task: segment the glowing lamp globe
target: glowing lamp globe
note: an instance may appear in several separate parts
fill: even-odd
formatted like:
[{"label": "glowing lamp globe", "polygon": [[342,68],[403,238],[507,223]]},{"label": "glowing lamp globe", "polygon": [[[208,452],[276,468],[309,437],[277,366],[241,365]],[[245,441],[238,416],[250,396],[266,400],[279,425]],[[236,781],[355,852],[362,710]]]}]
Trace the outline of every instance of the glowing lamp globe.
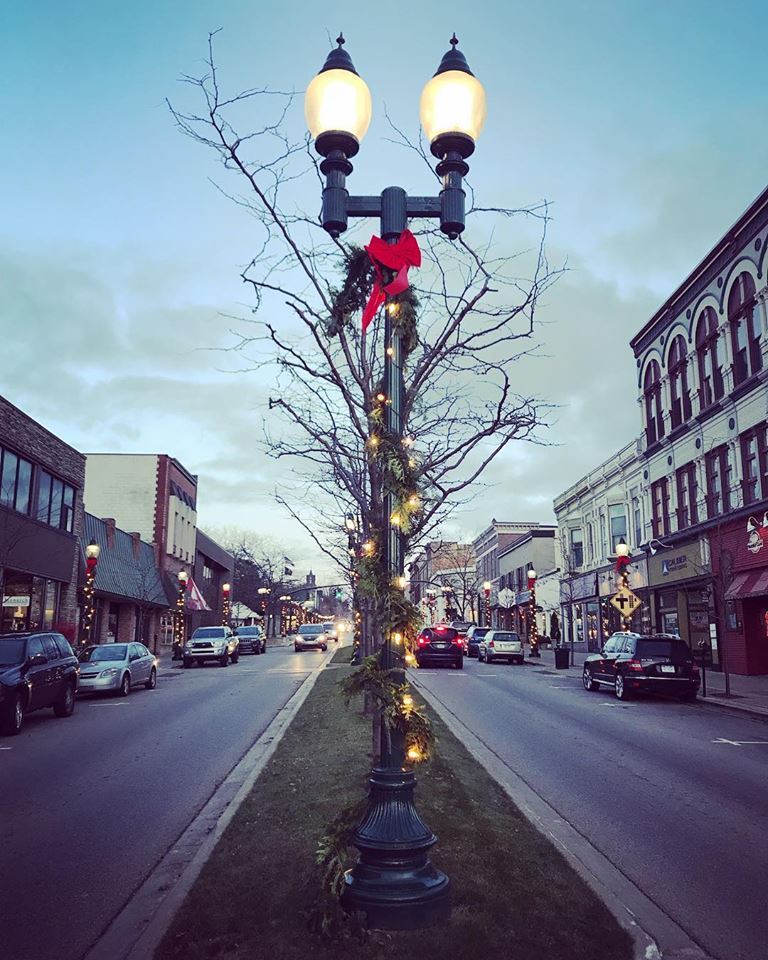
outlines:
[{"label": "glowing lamp globe", "polygon": [[629,557],[629,547],[622,537],[618,542],[616,546],[616,553],[618,557]]},{"label": "glowing lamp globe", "polygon": [[321,70],[310,83],[305,94],[305,120],[320,155],[327,156],[332,150],[341,150],[346,157],[355,156],[369,126],[372,113],[372,105],[370,92],[365,82],[357,73],[349,55],[343,48],[344,39],[342,35],[337,38],[338,48],[331,51]]},{"label": "glowing lamp globe", "polygon": [[91,540],[86,547],[85,552],[87,558],[89,559],[98,560],[100,553],[100,548],[95,540]]},{"label": "glowing lamp globe", "polygon": [[457,48],[458,41],[454,33],[450,41],[451,49],[444,55],[436,73],[424,87],[420,102],[420,117],[422,126],[431,146],[431,153],[442,160],[449,151],[457,151],[464,159],[472,154],[477,140],[484,126],[487,111],[485,91],[482,85],[472,73],[464,56]]}]

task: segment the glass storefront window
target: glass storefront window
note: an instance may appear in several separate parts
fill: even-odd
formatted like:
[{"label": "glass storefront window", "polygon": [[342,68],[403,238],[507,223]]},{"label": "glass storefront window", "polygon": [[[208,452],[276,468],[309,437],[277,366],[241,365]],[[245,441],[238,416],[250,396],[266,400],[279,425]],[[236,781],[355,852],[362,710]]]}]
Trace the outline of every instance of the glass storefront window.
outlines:
[{"label": "glass storefront window", "polygon": [[4,579],[2,595],[2,613],[0,617],[0,632],[5,633],[22,631],[28,629],[30,609],[32,602],[32,577],[6,569]]}]

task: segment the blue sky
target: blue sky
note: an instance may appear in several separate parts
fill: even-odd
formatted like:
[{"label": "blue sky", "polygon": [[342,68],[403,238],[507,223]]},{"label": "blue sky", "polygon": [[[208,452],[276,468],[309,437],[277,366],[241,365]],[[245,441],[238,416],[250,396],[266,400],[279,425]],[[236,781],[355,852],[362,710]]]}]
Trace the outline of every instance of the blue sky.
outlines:
[{"label": "blue sky", "polygon": [[[374,119],[356,163],[350,189],[372,194],[396,178],[414,194],[433,189],[427,171],[389,142],[385,111],[409,134],[417,134],[419,91],[437,66],[452,30],[488,94],[488,121],[472,162],[471,183],[487,205],[521,206],[545,198],[551,202],[550,255],[571,269],[546,300],[541,337],[545,356],[521,378],[563,406],[550,435],[557,448],[512,451],[491,473],[497,518],[550,520],[552,498],[640,429],[628,340],[765,185],[768,155],[764,61],[749,45],[768,25],[764,4],[691,2],[495,3],[389,3],[387,13],[356,3],[138,2],[17,3],[4,12],[0,50],[6,74],[0,92],[5,141],[0,160],[4,196],[0,251],[4,297],[0,326],[8,351],[0,376],[2,393],[81,450],[167,450],[201,475],[201,523],[231,523],[235,505],[248,526],[289,537],[301,555],[304,537],[276,513],[270,499],[278,475],[256,447],[266,385],[223,372],[227,362],[206,348],[227,347],[231,324],[221,318],[245,299],[238,269],[253,249],[252,224],[208,182],[221,174],[212,156],[177,133],[163,101],[192,102],[178,75],[201,72],[208,30],[223,28],[216,41],[218,66],[231,89],[261,85],[300,92],[323,62],[330,38],[343,28],[351,55],[374,95]],[[479,504],[458,518],[454,533],[471,536],[490,518]],[[589,372],[597,344],[613,361],[597,383]],[[612,409],[616,389],[631,383],[624,408]],[[310,208],[317,202],[308,183],[295,188]],[[300,97],[290,122],[297,133],[303,123]]]}]

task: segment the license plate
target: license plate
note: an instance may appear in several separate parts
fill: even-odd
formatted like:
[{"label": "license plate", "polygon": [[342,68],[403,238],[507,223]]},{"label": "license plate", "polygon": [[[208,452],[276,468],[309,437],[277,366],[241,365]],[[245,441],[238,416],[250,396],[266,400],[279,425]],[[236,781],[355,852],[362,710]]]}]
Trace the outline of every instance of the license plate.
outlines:
[{"label": "license plate", "polygon": [[437,649],[443,649],[447,648],[448,645],[445,643],[434,643],[433,646]]},{"label": "license plate", "polygon": [[675,673],[675,667],[672,665],[662,665],[660,670],[664,673]]}]

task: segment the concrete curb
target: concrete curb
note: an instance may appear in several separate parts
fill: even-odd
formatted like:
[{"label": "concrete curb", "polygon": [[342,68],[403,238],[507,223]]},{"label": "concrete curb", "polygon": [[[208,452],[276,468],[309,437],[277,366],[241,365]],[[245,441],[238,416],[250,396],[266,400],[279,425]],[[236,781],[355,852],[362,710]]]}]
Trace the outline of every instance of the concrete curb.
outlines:
[{"label": "concrete curb", "polygon": [[161,859],[93,946],[85,954],[82,960],[151,960],[160,942],[227,826],[245,799],[328,662],[329,655],[319,662],[275,716],[261,736],[235,766],[209,799],[200,812]]},{"label": "concrete curb", "polygon": [[542,798],[487,745],[481,740],[433,693],[423,687],[417,678],[412,678],[413,685],[474,757],[504,790],[527,819],[558,848],[568,862],[603,902],[622,927],[633,938],[633,960],[712,960],[677,923],[649,898],[582,834]]}]

